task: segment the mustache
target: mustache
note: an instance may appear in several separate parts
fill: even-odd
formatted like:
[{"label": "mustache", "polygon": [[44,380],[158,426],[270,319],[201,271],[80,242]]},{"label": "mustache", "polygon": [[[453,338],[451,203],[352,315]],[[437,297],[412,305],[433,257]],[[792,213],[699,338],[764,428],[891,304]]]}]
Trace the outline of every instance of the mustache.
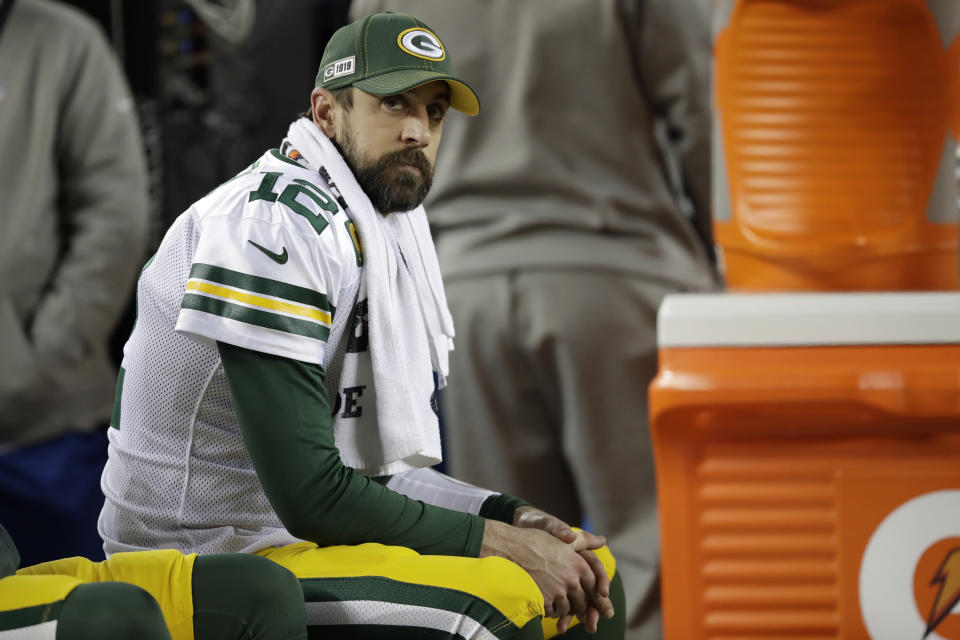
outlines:
[{"label": "mustache", "polygon": [[379,169],[385,169],[407,164],[411,165],[419,169],[425,177],[432,177],[433,167],[424,152],[418,149],[402,149],[385,154],[377,163]]}]

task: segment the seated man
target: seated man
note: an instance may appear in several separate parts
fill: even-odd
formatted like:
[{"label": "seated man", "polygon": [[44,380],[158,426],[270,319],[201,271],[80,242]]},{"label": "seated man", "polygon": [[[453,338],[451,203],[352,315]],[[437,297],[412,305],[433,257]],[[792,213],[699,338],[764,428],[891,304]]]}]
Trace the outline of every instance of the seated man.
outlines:
[{"label": "seated man", "polygon": [[429,188],[447,109],[478,114],[479,101],[469,86],[455,78],[443,43],[425,24],[403,14],[377,14],[339,29],[325,50],[307,116],[294,121],[283,144],[193,205],[174,223],[138,281],[138,322],[125,348],[102,486],[107,497],[98,526],[107,552],[168,548],[201,553],[256,552],[286,566],[302,580],[310,634],[393,638],[408,633],[440,638],[538,637],[576,629],[622,637],[623,621],[612,601],[623,593],[603,538],[581,532],[519,500],[459,483],[428,468],[441,460],[433,375],[444,385],[453,330],[422,203]]},{"label": "seated man", "polygon": [[0,525],[0,638],[75,640],[194,640],[290,640],[306,637],[300,587],[293,574],[258,556],[231,554],[198,557],[168,550],[117,554],[107,561],[94,562],[78,556],[31,566],[16,571],[20,556],[6,531]]}]

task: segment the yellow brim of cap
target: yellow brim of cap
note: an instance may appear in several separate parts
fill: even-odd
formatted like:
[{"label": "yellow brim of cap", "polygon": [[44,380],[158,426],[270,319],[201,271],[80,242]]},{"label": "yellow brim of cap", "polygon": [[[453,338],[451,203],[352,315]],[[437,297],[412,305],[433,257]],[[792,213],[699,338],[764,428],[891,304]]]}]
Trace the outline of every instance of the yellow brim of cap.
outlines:
[{"label": "yellow brim of cap", "polygon": [[470,116],[476,116],[480,110],[479,100],[474,91],[465,83],[448,75],[427,70],[417,69],[405,69],[385,73],[358,81],[352,84],[357,88],[374,95],[387,95],[403,92],[433,81],[442,80],[447,83],[451,91],[451,107]]}]

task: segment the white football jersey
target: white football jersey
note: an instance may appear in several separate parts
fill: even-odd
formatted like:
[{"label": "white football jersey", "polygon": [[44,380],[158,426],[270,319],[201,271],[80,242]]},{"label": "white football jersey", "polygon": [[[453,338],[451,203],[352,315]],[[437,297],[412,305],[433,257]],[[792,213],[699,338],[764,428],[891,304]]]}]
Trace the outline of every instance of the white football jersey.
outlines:
[{"label": "white football jersey", "polygon": [[346,352],[363,364],[351,360],[350,370],[369,371],[361,251],[352,222],[319,174],[272,149],[245,171],[201,199],[176,220],[142,273],[137,286],[137,320],[125,348],[110,437],[110,456],[101,481],[106,500],[98,525],[107,553],[152,548],[174,548],[205,553],[246,552],[297,541],[284,528],[263,491],[241,437],[225,374],[216,348],[216,341],[323,366],[336,431],[375,415],[372,405],[364,415],[363,405],[375,399],[361,395],[366,386],[353,380],[342,390],[340,376]]}]

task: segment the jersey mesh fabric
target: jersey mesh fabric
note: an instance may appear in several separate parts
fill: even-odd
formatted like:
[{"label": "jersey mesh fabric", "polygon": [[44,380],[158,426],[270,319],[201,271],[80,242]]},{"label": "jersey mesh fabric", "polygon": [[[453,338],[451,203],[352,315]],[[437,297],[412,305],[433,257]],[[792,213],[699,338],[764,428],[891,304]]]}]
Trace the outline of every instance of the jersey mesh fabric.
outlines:
[{"label": "jersey mesh fabric", "polygon": [[[98,524],[106,553],[164,547],[203,553],[248,552],[297,541],[283,526],[263,492],[242,439],[216,343],[222,341],[327,366],[345,332],[344,327],[357,298],[360,269],[344,211],[318,211],[328,223],[317,233],[316,224],[274,202],[250,199],[247,195],[262,187],[265,172],[281,173],[275,184],[279,192],[294,179],[320,181],[316,174],[268,152],[253,166],[194,205],[171,226],[155,256],[144,269],[137,287],[137,322],[124,350],[119,420],[109,431],[110,455],[101,483],[106,499]],[[211,291],[235,298],[224,302],[242,317],[249,308],[260,313],[253,320],[272,314],[274,309],[258,310],[257,305],[272,305],[301,314],[304,305],[281,300],[285,294],[263,293],[263,282],[281,283],[280,277],[289,276],[295,287],[328,297],[333,311],[328,341],[223,317],[182,304],[197,273],[197,264],[209,264],[223,273],[245,276],[208,285]],[[289,262],[279,263],[251,245],[289,249]],[[338,380],[327,378],[328,393],[336,393]],[[184,330],[183,318],[188,313],[195,317]]]}]

